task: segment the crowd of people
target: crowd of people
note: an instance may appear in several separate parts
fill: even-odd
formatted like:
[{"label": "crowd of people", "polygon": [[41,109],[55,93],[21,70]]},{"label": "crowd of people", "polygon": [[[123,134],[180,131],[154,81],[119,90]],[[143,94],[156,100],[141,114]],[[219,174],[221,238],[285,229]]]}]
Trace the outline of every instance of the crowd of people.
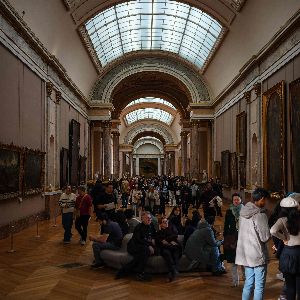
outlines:
[{"label": "crowd of people", "polygon": [[[133,234],[127,246],[128,252],[134,259],[117,271],[116,280],[135,272],[137,280],[148,280],[150,276],[145,272],[148,259],[154,255],[162,255],[168,267],[168,281],[174,281],[178,274],[178,263],[183,252],[190,262],[190,269],[204,268],[215,276],[221,276],[226,273],[223,260],[231,265],[232,288],[240,285],[239,265],[245,281],[243,289],[242,300],[247,300],[254,296],[254,300],[263,299],[268,263],[268,242],[273,237],[273,248],[279,260],[279,269],[284,280],[284,285],[279,299],[300,299],[300,194],[292,193],[281,200],[269,219],[264,207],[269,195],[268,191],[258,187],[252,194],[252,200],[244,205],[241,196],[236,193],[232,195],[231,203],[225,215],[223,233],[217,232],[214,227],[216,215],[222,217],[222,186],[218,181],[210,180],[206,183],[201,183],[182,177],[159,176],[148,179],[138,176],[134,178],[123,178],[118,181],[104,182],[98,181],[87,189],[80,185],[77,198],[69,185],[61,196],[59,203],[62,209],[62,223],[65,231],[63,243],[70,243],[72,236],[71,231],[75,215],[75,227],[80,236],[80,244],[84,246],[88,238],[92,243],[94,257],[93,268],[103,267],[105,263],[101,258],[101,251],[105,249],[119,250],[124,236],[129,233]],[[88,222],[94,214],[100,225],[99,235],[87,235]],[[171,207],[171,213],[166,215],[166,207]],[[181,243],[178,238],[179,234],[184,237]]]}]

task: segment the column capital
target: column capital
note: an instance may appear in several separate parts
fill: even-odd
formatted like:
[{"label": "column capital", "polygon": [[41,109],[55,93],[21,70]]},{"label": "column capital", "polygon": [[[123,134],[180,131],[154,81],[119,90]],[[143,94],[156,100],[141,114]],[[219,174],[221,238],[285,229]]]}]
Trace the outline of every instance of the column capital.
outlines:
[{"label": "column capital", "polygon": [[56,91],[56,99],[55,103],[58,104],[60,104],[61,98],[62,100],[62,95],[61,92],[57,91]]},{"label": "column capital", "polygon": [[115,137],[119,137],[120,135],[121,134],[117,131],[112,131],[111,134]]},{"label": "column capital", "polygon": [[46,87],[47,97],[51,97],[51,96],[53,89],[54,86],[52,82],[46,82]]},{"label": "column capital", "polygon": [[244,97],[246,100],[246,101],[248,105],[251,101],[251,91],[247,91],[244,93]]},{"label": "column capital", "polygon": [[259,81],[259,83],[256,83],[254,86],[254,90],[257,97],[261,95],[261,91],[262,85]]},{"label": "column capital", "polygon": [[112,124],[110,121],[101,121],[101,124],[103,128],[111,128]]},{"label": "column capital", "polygon": [[186,136],[190,133],[187,131],[183,130],[182,132],[181,130],[180,136],[183,137],[188,137]]}]

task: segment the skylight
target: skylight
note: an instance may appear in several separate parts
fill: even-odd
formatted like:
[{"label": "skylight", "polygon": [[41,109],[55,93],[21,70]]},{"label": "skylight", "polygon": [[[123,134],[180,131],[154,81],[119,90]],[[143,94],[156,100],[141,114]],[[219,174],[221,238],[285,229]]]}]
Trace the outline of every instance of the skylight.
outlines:
[{"label": "skylight", "polygon": [[138,0],[121,3],[105,10],[89,20],[85,25],[87,31],[96,53],[103,67],[113,60],[131,51],[146,50],[158,50],[169,51],[177,54],[195,64],[197,67],[202,68],[209,57],[222,33],[222,25],[210,16],[204,12],[187,4],[169,0]]},{"label": "skylight", "polygon": [[153,119],[158,120],[165,123],[169,125],[171,124],[174,118],[171,114],[163,110],[154,108],[146,108],[142,109],[138,109],[131,112],[125,115],[125,119],[128,125],[129,125],[137,121],[145,119]]},{"label": "skylight", "polygon": [[126,107],[129,107],[136,104],[143,103],[158,103],[166,105],[176,110],[175,106],[174,106],[169,102],[160,98],[148,97],[144,97],[146,98],[141,98],[133,101],[129,103]]}]

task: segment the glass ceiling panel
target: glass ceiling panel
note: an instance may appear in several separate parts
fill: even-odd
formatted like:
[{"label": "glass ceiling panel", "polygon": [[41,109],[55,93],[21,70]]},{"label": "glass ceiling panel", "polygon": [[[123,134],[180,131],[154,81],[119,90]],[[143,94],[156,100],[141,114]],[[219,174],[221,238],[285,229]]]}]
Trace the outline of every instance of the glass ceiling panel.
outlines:
[{"label": "glass ceiling panel", "polygon": [[165,123],[169,125],[171,124],[174,118],[171,114],[167,112],[160,109],[152,108],[144,108],[142,109],[138,109],[131,112],[125,115],[125,119],[128,125],[129,125],[137,121],[145,119],[153,119],[158,120]]},{"label": "glass ceiling panel", "polygon": [[98,57],[103,66],[128,52],[142,50],[158,50],[169,51],[177,54],[193,63],[201,69],[209,56],[222,32],[222,25],[203,11],[183,3],[170,0],[136,0],[119,4],[100,13],[86,22],[85,26]]},{"label": "glass ceiling panel", "polygon": [[129,103],[126,107],[128,107],[136,104],[143,103],[160,103],[168,106],[176,110],[175,106],[173,105],[169,102],[160,98],[150,97],[144,97],[146,98],[141,98],[133,101]]}]

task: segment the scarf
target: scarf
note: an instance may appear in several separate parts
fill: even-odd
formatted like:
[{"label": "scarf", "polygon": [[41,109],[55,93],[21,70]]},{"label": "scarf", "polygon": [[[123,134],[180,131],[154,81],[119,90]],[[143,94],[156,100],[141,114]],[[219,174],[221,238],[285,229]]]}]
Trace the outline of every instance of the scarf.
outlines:
[{"label": "scarf", "polygon": [[236,206],[232,204],[231,204],[229,208],[230,209],[232,213],[235,218],[236,225],[237,231],[239,228],[239,221],[240,211],[243,205],[244,204],[240,204]]}]

